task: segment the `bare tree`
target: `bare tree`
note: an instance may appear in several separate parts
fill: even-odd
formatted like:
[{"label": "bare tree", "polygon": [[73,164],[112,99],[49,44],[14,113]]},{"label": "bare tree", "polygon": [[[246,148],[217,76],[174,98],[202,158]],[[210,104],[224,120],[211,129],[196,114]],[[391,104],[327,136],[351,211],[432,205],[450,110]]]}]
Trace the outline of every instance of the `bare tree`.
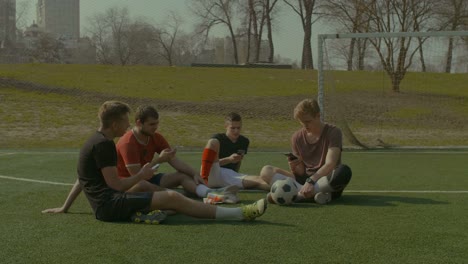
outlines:
[{"label": "bare tree", "polygon": [[113,59],[112,52],[113,54],[112,42],[112,38],[110,30],[108,30],[108,26],[107,22],[105,18],[102,14],[96,14],[89,18],[88,17],[89,22],[92,26],[86,30],[91,34],[91,39],[96,49],[96,58],[99,63],[106,64],[114,64]]},{"label": "bare tree", "polygon": [[[354,33],[363,32],[368,32],[369,28],[369,16],[365,16],[366,7],[369,3],[369,0],[329,0],[322,5],[321,8],[324,12],[327,20],[337,23],[346,30],[346,32]],[[362,39],[352,38],[348,47],[347,48],[348,51],[346,55],[347,68],[350,72],[353,68],[356,48],[357,49],[358,69],[364,70],[364,58],[367,47],[367,39]]]},{"label": "bare tree", "polygon": [[269,51],[268,58],[268,62],[273,62],[274,56],[274,46],[272,30],[272,19],[273,21],[275,7],[279,0],[249,0],[248,3],[249,23],[248,41],[250,44],[250,35],[253,27],[253,33],[255,44],[255,57],[254,61],[256,62],[260,61],[261,45],[263,38],[263,34],[265,26],[266,26]]},{"label": "bare tree", "polygon": [[198,27],[198,33],[205,34],[206,39],[207,38],[211,29],[215,26],[221,24],[226,26],[230,34],[232,44],[233,48],[233,56],[235,64],[238,64],[239,62],[237,43],[237,38],[236,38],[234,21],[235,19],[235,7],[238,1],[232,0],[195,0],[191,2],[192,7],[192,11],[200,20]]},{"label": "bare tree", "polygon": [[171,12],[167,21],[164,26],[160,28],[158,33],[156,34],[157,42],[161,45],[162,49],[159,53],[167,62],[171,67],[174,63],[174,51],[182,19],[173,12]]},{"label": "bare tree", "polygon": [[70,55],[65,48],[65,45],[61,41],[56,39],[51,35],[47,33],[41,33],[38,37],[37,41],[33,45],[27,52],[30,56],[33,61],[43,63],[65,63],[70,56]]},{"label": "bare tree", "polygon": [[109,64],[118,64],[122,65],[148,63],[152,64],[150,59],[155,57],[152,51],[154,39],[155,28],[144,20],[132,21],[127,7],[113,7],[108,9],[103,13],[96,14],[90,18],[91,25],[88,30],[91,34],[91,38],[96,46],[97,58],[100,63]]},{"label": "bare tree", "polygon": [[[412,37],[403,37],[399,38],[388,38],[368,39],[376,50],[384,69],[390,78],[392,85],[392,89],[395,93],[400,91],[400,83],[404,78],[409,67],[411,66],[414,55],[419,49],[423,41],[420,42],[415,49],[411,44]],[[367,13],[370,18],[370,30],[378,32],[410,32],[414,30],[414,23],[415,7],[412,0],[374,0],[371,4],[367,6]]]},{"label": "bare tree", "polygon": [[300,17],[304,33],[303,43],[303,47],[301,63],[301,69],[313,69],[313,60],[311,40],[312,34],[312,26],[320,17],[320,16],[314,19],[312,19],[316,5],[317,0],[297,0],[296,4],[292,4],[292,0],[284,0],[285,3],[292,8],[293,11]]},{"label": "bare tree", "polygon": [[267,35],[269,46],[269,51],[268,62],[272,63],[274,60],[274,46],[272,30],[272,23],[274,14],[275,7],[278,2],[278,0],[264,0],[264,6],[266,19],[267,31]]},{"label": "bare tree", "polygon": [[[430,21],[432,20],[432,16],[434,13],[434,1],[430,0],[411,0],[410,4],[413,22],[413,30],[416,32],[434,30],[429,26],[431,25]],[[418,47],[421,66],[421,71],[426,73],[426,65],[424,56],[423,43],[428,38],[418,37]]]},{"label": "bare tree", "polygon": [[116,57],[120,65],[125,65],[129,62],[132,51],[129,48],[129,43],[128,43],[130,39],[128,35],[131,21],[128,8],[126,7],[121,8],[117,7],[112,7],[105,12],[105,16],[112,33],[112,37],[114,49],[113,49],[115,57]]},{"label": "bare tree", "polygon": [[[438,17],[439,27],[442,30],[448,30],[453,31],[466,29],[468,26],[468,1],[464,0],[441,0],[437,2],[435,9],[437,17]],[[451,71],[453,55],[454,43],[454,38],[450,38],[448,45],[445,72],[450,73]]]}]

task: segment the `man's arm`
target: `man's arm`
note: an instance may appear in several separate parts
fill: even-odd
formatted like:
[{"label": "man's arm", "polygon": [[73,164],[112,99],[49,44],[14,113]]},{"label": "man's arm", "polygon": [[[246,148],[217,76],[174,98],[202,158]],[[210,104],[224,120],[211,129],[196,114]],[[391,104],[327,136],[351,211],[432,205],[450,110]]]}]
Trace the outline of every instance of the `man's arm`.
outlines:
[{"label": "man's arm", "polygon": [[295,176],[301,176],[305,175],[305,166],[303,161],[299,158],[292,160],[289,157],[288,159],[288,163],[290,170],[294,175]]},{"label": "man's arm", "polygon": [[241,162],[242,158],[243,160],[243,155],[237,154],[238,153],[234,153],[229,156],[218,160],[220,165],[221,166],[232,163],[236,163]]},{"label": "man's arm", "polygon": [[117,167],[114,166],[110,167],[105,167],[101,169],[101,171],[108,186],[113,189],[119,191],[124,192],[131,188],[137,183],[142,180],[146,180],[151,178],[156,170],[151,169],[152,163],[146,163],[139,171],[139,172],[127,178],[119,178],[118,176]]},{"label": "man's arm", "polygon": [[[316,182],[322,177],[329,175],[337,165],[339,159],[341,155],[341,149],[337,147],[333,147],[328,149],[327,155],[326,157],[325,164],[313,175],[311,177],[314,182]],[[313,193],[314,186],[313,185],[306,182],[302,188],[299,193],[300,193],[306,197],[309,198]]]},{"label": "man's arm", "polygon": [[312,178],[315,182],[322,177],[329,175],[336,167],[338,165],[338,161],[341,155],[341,149],[337,147],[331,147],[333,148],[329,148],[327,154],[326,158],[325,163],[315,174],[311,176]]},{"label": "man's arm", "polygon": [[56,208],[52,208],[43,210],[42,213],[67,213],[69,209],[80,193],[81,193],[82,189],[78,179],[77,179],[74,184],[67,197],[62,207]]}]

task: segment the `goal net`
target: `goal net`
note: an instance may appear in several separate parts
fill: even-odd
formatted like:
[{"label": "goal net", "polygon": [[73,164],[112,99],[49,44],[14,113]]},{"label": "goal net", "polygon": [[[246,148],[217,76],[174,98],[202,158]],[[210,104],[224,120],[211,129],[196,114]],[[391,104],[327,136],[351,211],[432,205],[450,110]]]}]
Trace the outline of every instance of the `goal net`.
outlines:
[{"label": "goal net", "polygon": [[381,147],[386,148],[401,147],[434,148],[447,147],[456,148],[468,145],[468,32],[440,32],[331,34],[319,35],[318,46],[318,63],[319,101],[323,111],[323,117],[326,122],[335,123],[342,127],[348,144],[365,148]]}]

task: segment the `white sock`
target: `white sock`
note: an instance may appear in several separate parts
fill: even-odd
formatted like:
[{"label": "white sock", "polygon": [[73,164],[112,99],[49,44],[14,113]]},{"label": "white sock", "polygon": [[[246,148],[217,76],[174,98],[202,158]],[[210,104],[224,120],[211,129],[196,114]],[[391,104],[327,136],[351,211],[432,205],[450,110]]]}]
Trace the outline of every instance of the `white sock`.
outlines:
[{"label": "white sock", "polygon": [[196,189],[196,193],[198,197],[202,198],[206,197],[207,193],[212,190],[205,185],[201,184],[200,184],[198,185],[197,185]]},{"label": "white sock", "polygon": [[218,220],[242,220],[244,219],[241,207],[232,208],[224,207],[217,206],[216,211],[216,215],[215,219]]}]

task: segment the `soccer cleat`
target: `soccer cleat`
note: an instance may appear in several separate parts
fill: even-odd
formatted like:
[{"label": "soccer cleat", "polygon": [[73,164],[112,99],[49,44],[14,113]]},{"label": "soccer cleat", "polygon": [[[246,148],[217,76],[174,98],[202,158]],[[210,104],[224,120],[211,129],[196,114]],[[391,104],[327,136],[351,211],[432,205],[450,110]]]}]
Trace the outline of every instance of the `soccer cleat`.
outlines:
[{"label": "soccer cleat", "polygon": [[242,206],[242,210],[243,216],[245,221],[251,221],[264,214],[265,210],[266,212],[267,204],[266,199],[263,198],[251,204]]},{"label": "soccer cleat", "polygon": [[159,210],[155,210],[148,213],[137,212],[132,215],[131,218],[132,222],[138,223],[153,224],[159,224],[165,220],[167,216],[168,215],[164,212]]},{"label": "soccer cleat", "polygon": [[203,198],[203,202],[207,204],[217,204],[224,203],[225,201],[225,196],[223,195],[218,194],[214,193],[208,193],[207,197],[205,198]]},{"label": "soccer cleat", "polygon": [[331,201],[332,195],[331,197],[331,193],[327,192],[320,192],[316,194],[315,193],[314,199],[317,204],[321,204],[322,205],[326,204]]}]

